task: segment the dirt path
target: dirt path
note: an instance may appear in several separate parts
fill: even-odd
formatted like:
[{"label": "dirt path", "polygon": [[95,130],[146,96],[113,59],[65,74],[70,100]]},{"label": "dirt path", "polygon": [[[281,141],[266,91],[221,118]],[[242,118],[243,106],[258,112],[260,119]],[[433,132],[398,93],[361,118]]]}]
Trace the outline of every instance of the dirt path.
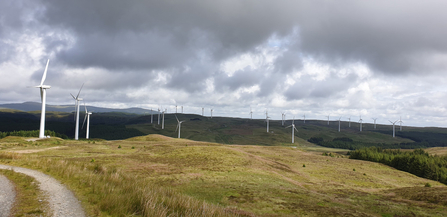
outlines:
[{"label": "dirt path", "polygon": [[26,175],[30,176],[36,179],[40,184],[39,186],[41,190],[47,194],[49,204],[54,216],[62,216],[81,217],[85,216],[83,209],[80,204],[80,203],[71,191],[70,191],[63,185],[55,179],[41,172],[29,169],[24,168],[5,165],[0,165],[0,169],[12,169],[16,172],[22,173]]},{"label": "dirt path", "polygon": [[13,204],[15,200],[15,196],[16,196],[13,184],[4,176],[0,174],[0,217],[8,217],[11,210]]},{"label": "dirt path", "polygon": [[57,147],[52,147],[41,149],[29,149],[25,150],[9,151],[11,152],[23,154],[30,153],[34,153],[48,150],[61,148],[63,147],[67,147],[65,146],[55,146]]}]

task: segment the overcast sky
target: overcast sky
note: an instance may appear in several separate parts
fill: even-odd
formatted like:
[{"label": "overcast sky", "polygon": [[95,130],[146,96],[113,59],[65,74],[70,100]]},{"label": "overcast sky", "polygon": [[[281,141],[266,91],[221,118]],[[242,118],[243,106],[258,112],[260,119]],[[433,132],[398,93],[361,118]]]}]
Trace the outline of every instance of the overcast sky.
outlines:
[{"label": "overcast sky", "polygon": [[281,119],[281,112],[287,112],[287,118],[301,118],[305,114],[307,119],[325,119],[328,114],[334,120],[339,118],[357,120],[361,114],[364,122],[372,122],[372,118],[378,118],[378,123],[389,124],[388,120],[397,120],[401,115],[404,125],[421,126],[447,126],[447,17],[445,0],[381,0],[369,1],[347,0],[153,0],[79,0],[71,1],[49,0],[1,0],[0,8],[0,104],[30,101],[40,102],[39,89],[26,87],[39,84],[45,67],[46,60],[51,59],[45,84],[52,86],[47,92],[47,104],[75,104],[69,93],[75,94],[85,82],[81,95],[89,105],[119,108],[137,107],[158,109],[161,105],[171,113],[176,105],[183,105],[185,113],[200,113],[203,106],[208,116],[211,106],[217,116],[248,117],[252,107],[254,118],[263,118],[267,108],[272,119]]}]

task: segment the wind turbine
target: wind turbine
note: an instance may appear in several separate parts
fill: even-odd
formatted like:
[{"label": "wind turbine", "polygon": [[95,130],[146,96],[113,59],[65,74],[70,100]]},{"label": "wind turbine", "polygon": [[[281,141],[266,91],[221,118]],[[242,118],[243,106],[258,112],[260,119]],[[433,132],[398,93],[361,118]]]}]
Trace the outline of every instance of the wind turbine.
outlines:
[{"label": "wind turbine", "polygon": [[89,139],[89,130],[90,116],[92,113],[93,112],[88,112],[84,101],[85,113],[85,115],[82,127],[83,129],[86,119],[87,119],[86,137],[86,139]]},{"label": "wind turbine", "polygon": [[342,116],[341,115],[338,121],[339,123],[338,128],[338,132],[340,132],[340,128],[341,120]]},{"label": "wind turbine", "polygon": [[212,118],[213,108],[211,108],[211,116],[210,116],[212,120]]},{"label": "wind turbine", "polygon": [[41,101],[42,105],[41,110],[41,117],[39,134],[39,138],[45,138],[45,134],[44,136],[45,130],[45,119],[46,101],[46,89],[50,89],[51,87],[51,86],[43,84],[46,79],[47,71],[49,63],[49,59],[48,58],[47,63],[41,81],[40,85],[34,87],[39,88],[40,88]]},{"label": "wind turbine", "polygon": [[74,97],[70,92],[70,94],[75,100],[75,108],[76,116],[75,133],[75,140],[78,140],[79,134],[79,109],[80,105],[79,102],[82,101],[82,98],[79,98],[79,96],[84,84],[83,83],[76,97]]},{"label": "wind turbine", "polygon": [[280,113],[282,114],[282,122],[281,123],[283,127],[284,125],[285,113],[284,112]]},{"label": "wind turbine", "polygon": [[330,114],[327,116],[328,120],[327,124],[329,125],[329,122]]},{"label": "wind turbine", "polygon": [[295,126],[294,122],[294,118],[296,117],[293,117],[292,125],[285,127],[287,128],[292,127],[292,143],[294,143],[294,132],[296,129],[297,133],[298,131]]},{"label": "wind turbine", "polygon": [[181,113],[183,113],[183,106],[181,106]]},{"label": "wind turbine", "polygon": [[351,117],[348,118],[349,122],[349,127],[351,127]]},{"label": "wind turbine", "polygon": [[363,121],[361,117],[361,115],[359,120],[360,126],[360,132],[362,132],[362,121]]},{"label": "wind turbine", "polygon": [[175,105],[176,112],[174,113],[177,113],[177,105]]},{"label": "wind turbine", "polygon": [[395,120],[397,121],[393,122],[389,120],[389,122],[393,124],[393,139],[395,136],[395,123],[399,121],[400,120]]},{"label": "wind turbine", "polygon": [[185,121],[183,120],[184,121],[179,121],[179,120],[175,114],[176,119],[178,123],[177,127],[176,128],[176,132],[178,128],[178,138],[180,138],[181,126],[181,124]]},{"label": "wind turbine", "polygon": [[401,116],[399,120],[400,126],[400,131],[402,131],[402,123],[403,123],[401,119]]},{"label": "wind turbine", "polygon": [[204,116],[204,108],[202,106],[202,116]]},{"label": "wind turbine", "polygon": [[250,114],[249,112],[250,116],[250,119],[252,119],[252,112],[253,114],[251,107],[250,108]]},{"label": "wind turbine", "polygon": [[160,108],[158,108],[158,125],[160,125]]},{"label": "wind turbine", "polygon": [[376,120],[379,118],[372,118],[374,121],[374,129],[376,129]]},{"label": "wind turbine", "polygon": [[151,107],[151,125],[153,122],[153,111]]},{"label": "wind turbine", "polygon": [[303,116],[304,120],[304,124],[306,120],[306,118],[305,113]]}]

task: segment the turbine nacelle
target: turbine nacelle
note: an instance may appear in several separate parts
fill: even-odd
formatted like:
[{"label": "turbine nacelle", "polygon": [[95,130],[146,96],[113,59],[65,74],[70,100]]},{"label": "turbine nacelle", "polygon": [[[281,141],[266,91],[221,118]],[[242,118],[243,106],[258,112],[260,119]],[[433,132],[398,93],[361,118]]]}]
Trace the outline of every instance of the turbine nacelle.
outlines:
[{"label": "turbine nacelle", "polygon": [[48,85],[38,85],[40,86],[35,86],[36,88],[49,89],[52,87]]}]

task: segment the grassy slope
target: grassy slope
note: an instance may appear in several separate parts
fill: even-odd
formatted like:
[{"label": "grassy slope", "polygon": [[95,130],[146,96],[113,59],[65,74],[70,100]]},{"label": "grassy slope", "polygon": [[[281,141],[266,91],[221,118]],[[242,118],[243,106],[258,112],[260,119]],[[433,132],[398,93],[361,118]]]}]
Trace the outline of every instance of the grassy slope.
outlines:
[{"label": "grassy slope", "polygon": [[[28,144],[27,147],[7,144],[1,140],[2,152],[20,149],[39,149],[61,145],[65,147],[28,154],[20,154],[19,159],[2,159],[1,162],[37,168],[52,173],[72,188],[90,212],[106,214],[95,201],[89,190],[78,185],[80,181],[58,173],[48,165],[57,164],[61,173],[71,170],[75,167],[114,169],[132,178],[125,183],[137,182],[173,190],[182,194],[223,207],[236,207],[250,213],[263,216],[294,216],[298,215],[321,216],[325,215],[380,216],[443,216],[447,215],[446,187],[439,183],[414,176],[380,164],[348,159],[339,154],[335,157],[323,156],[319,153],[305,151],[310,148],[304,144],[296,147],[219,145],[212,143],[170,138],[158,135],[142,136],[123,141],[103,141],[93,144],[80,141],[63,141],[60,145],[50,140],[46,142]],[[430,183],[433,188],[424,188],[424,183]],[[69,162],[74,163],[65,169]],[[92,175],[85,175],[87,179]]]},{"label": "grassy slope", "polygon": [[[214,117],[212,119],[198,115],[184,114],[176,114],[180,120],[187,120],[182,124],[181,137],[193,140],[200,141],[216,142],[226,144],[241,144],[264,145],[291,145],[291,129],[281,126],[281,121],[270,121],[270,133],[266,133],[266,123],[262,120],[255,120],[235,118],[230,118]],[[329,128],[326,121],[322,121],[308,120],[305,125],[302,121],[296,121],[295,123],[299,132],[295,134],[298,143],[311,145],[305,141],[311,137],[322,137],[326,140],[331,140],[338,137],[348,137],[356,141],[362,142],[383,143],[390,143],[412,142],[412,140],[401,138],[394,138],[390,135],[375,132],[372,126],[365,124],[364,131],[359,133],[357,123],[351,123],[350,129],[347,122],[342,122],[341,127],[342,131],[338,133],[338,122],[330,122]],[[165,117],[165,129],[161,130],[161,125],[157,125],[157,116],[154,115],[154,124],[150,124],[150,116],[144,116],[138,119],[136,123],[127,125],[127,127],[137,129],[146,134],[160,134],[173,137],[177,137],[176,128],[177,122],[173,114],[167,114]],[[385,130],[392,127],[386,126],[378,126],[378,130]],[[285,126],[291,125],[291,120],[287,120]]]}]

